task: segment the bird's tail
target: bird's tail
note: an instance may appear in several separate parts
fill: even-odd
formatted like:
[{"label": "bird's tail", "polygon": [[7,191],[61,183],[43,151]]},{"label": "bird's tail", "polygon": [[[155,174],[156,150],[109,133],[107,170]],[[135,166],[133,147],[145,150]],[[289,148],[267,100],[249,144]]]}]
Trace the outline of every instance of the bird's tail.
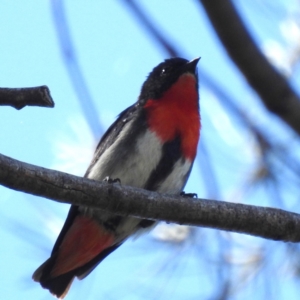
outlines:
[{"label": "bird's tail", "polygon": [[107,255],[116,249],[120,245],[115,245],[114,239],[114,235],[108,231],[95,220],[86,216],[78,215],[66,233],[57,251],[34,272],[33,276],[33,280],[40,283],[44,288],[49,290],[52,294],[58,298],[63,299],[67,293],[75,277],[82,279],[88,275]]},{"label": "bird's tail", "polygon": [[63,299],[66,295],[76,275],[75,276],[75,271],[73,271],[54,277],[49,276],[51,272],[51,266],[53,266],[55,260],[55,256],[52,256],[39,267],[34,273],[32,277],[34,281],[39,282],[40,282],[41,286],[44,288],[49,290],[51,294],[60,299]]}]

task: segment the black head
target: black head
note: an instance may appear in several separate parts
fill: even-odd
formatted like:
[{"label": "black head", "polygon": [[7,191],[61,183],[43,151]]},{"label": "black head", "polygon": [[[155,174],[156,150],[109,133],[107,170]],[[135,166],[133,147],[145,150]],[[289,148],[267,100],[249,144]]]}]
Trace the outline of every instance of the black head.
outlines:
[{"label": "black head", "polygon": [[194,74],[197,79],[197,72],[196,67],[198,62],[200,58],[197,58],[191,61],[181,58],[171,58],[166,60],[154,68],[143,85],[141,91],[139,98],[139,102],[147,101],[145,100],[150,99],[156,99],[160,98],[163,94],[179,77],[185,73],[189,73]]}]

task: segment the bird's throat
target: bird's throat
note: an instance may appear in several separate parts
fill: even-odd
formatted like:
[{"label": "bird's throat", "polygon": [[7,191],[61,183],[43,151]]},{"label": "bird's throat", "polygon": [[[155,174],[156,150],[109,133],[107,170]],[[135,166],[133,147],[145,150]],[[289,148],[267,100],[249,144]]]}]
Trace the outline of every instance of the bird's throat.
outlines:
[{"label": "bird's throat", "polygon": [[191,74],[187,73],[181,76],[162,96],[161,98],[147,101],[144,107],[147,113],[147,119],[150,129],[155,132],[160,139],[164,142],[171,141],[179,134],[181,141],[181,148],[185,157],[191,160],[195,158],[200,131],[200,121],[197,84],[195,76]]}]

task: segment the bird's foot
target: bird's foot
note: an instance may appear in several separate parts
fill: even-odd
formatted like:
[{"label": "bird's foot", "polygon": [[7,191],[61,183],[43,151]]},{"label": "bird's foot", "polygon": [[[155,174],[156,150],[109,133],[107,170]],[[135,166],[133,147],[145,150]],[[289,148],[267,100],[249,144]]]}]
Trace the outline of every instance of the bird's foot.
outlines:
[{"label": "bird's foot", "polygon": [[180,196],[181,196],[189,198],[198,198],[198,197],[197,193],[185,193],[183,190],[180,194]]},{"label": "bird's foot", "polygon": [[121,184],[121,180],[118,178],[112,179],[111,177],[107,176],[103,179],[103,181],[111,184],[112,183],[117,183]]}]

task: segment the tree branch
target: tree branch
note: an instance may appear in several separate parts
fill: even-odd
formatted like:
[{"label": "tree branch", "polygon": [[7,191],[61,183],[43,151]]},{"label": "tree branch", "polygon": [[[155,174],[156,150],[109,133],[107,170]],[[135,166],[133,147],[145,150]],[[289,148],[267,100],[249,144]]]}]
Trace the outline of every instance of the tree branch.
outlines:
[{"label": "tree branch", "polygon": [[258,236],[269,239],[296,242],[300,242],[300,215],[277,209],[261,207],[210,200],[200,199],[193,199],[177,196],[157,193],[118,184],[109,184],[39,167],[25,163],[0,155],[0,184],[9,188],[60,202],[97,208],[125,216],[130,215],[141,218],[171,222],[182,224],[215,228]]},{"label": "tree branch", "polygon": [[299,97],[290,86],[286,80],[279,72],[275,70],[263,55],[258,48],[247,30],[230,0],[199,0],[202,4],[212,24],[222,43],[229,55],[244,75],[253,89],[258,93],[266,107],[282,119],[300,135],[300,101]]},{"label": "tree branch", "polygon": [[0,88],[0,106],[11,106],[19,110],[27,106],[36,106],[47,107],[54,108],[54,102],[50,94],[50,92],[47,86],[37,86],[39,87],[23,88]]}]

